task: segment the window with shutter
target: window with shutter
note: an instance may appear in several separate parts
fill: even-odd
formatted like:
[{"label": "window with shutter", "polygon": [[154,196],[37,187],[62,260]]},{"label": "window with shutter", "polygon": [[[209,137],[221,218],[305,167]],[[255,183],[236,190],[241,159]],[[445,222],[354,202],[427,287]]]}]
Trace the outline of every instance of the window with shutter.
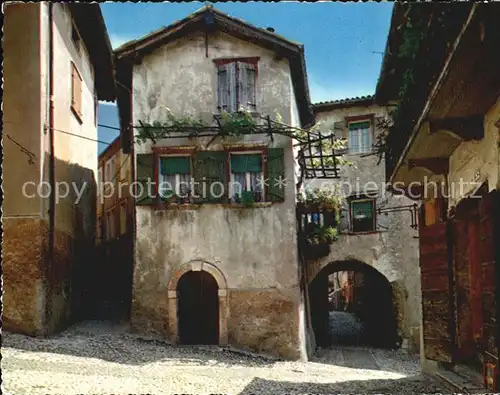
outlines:
[{"label": "window with shutter", "polygon": [[368,232],[375,231],[375,203],[374,199],[361,199],[357,200],[350,200],[350,212],[352,232],[356,233],[359,232]]},{"label": "window with shutter", "polygon": [[242,153],[232,153],[230,156],[230,172],[231,176],[230,185],[230,195],[233,202],[240,202],[244,191],[252,193],[255,202],[260,202],[264,200],[263,176],[262,157],[261,153],[254,154]]},{"label": "window with shutter", "polygon": [[239,90],[239,110],[245,110],[253,111],[256,109],[255,92],[256,70],[256,65],[246,63],[238,62],[238,72],[239,82],[238,86]]},{"label": "window with shutter", "polygon": [[217,67],[217,106],[219,111],[234,112],[244,110],[256,111],[256,85],[257,65],[250,63],[235,61],[233,62],[225,63]]},{"label": "window with shutter", "polygon": [[371,124],[368,120],[363,122],[353,122],[349,123],[348,148],[350,154],[368,153],[372,151],[372,139]]},{"label": "window with shutter", "polygon": [[217,103],[219,111],[229,111],[228,105],[230,101],[229,96],[230,96],[229,91],[229,75],[227,65],[222,65],[218,67],[217,82],[218,89],[217,90]]},{"label": "window with shutter", "polygon": [[136,205],[148,205],[153,203],[156,199],[155,199],[153,187],[148,187],[148,181],[153,184],[154,180],[154,154],[137,154],[136,171],[136,177],[137,181],[135,185],[134,192],[134,196],[136,199]]},{"label": "window with shutter", "polygon": [[72,78],[71,87],[71,108],[73,112],[76,116],[79,121],[82,122],[82,79],[77,69],[75,64],[71,61],[71,80]]},{"label": "window with shutter", "polygon": [[223,202],[227,197],[227,153],[224,151],[201,151],[196,153],[193,159],[193,174],[196,199],[200,202]]},{"label": "window with shutter", "polygon": [[165,198],[169,198],[175,195],[182,199],[188,199],[191,195],[191,161],[189,156],[160,156],[159,187],[159,195]]}]

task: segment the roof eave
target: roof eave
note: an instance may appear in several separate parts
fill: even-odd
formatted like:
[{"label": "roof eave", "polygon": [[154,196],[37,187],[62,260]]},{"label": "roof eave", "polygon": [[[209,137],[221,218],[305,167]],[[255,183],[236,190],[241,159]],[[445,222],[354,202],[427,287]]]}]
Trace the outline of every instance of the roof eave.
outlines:
[{"label": "roof eave", "polygon": [[79,32],[89,52],[90,59],[95,69],[95,82],[98,99],[104,101],[114,101],[116,97],[116,91],[114,73],[113,51],[99,4],[95,3],[91,4],[72,3],[68,5],[77,26]]}]

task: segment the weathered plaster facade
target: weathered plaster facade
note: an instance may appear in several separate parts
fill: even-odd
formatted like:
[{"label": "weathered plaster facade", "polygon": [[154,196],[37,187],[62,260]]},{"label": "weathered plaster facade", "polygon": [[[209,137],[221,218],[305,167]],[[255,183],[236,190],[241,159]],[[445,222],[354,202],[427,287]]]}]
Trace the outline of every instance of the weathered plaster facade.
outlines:
[{"label": "weathered plaster facade", "polygon": [[[275,135],[273,141],[267,136],[259,134],[240,138],[217,139],[207,146],[211,138],[186,139],[182,138],[157,141],[154,147],[192,147],[202,151],[230,149],[232,145],[260,146],[284,148],[285,176],[287,180],[284,203],[258,203],[256,207],[249,208],[228,204],[189,204],[175,208],[159,209],[152,206],[136,205],[135,257],[131,324],[137,331],[149,331],[161,334],[173,342],[178,342],[177,301],[177,280],[188,271],[204,270],[212,274],[218,283],[219,301],[219,344],[226,344],[294,359],[300,357],[299,326],[300,292],[296,237],[294,159],[291,140],[287,137]],[[167,114],[165,106],[178,116],[190,115],[210,122],[216,112],[216,70],[214,58],[259,57],[256,91],[257,111],[262,115],[272,115],[276,111],[281,114],[284,123],[300,127],[288,59],[278,59],[275,53],[259,46],[220,32],[214,32],[209,35],[206,46],[204,33],[193,33],[157,48],[144,56],[133,68],[133,124],[165,120]],[[137,154],[152,153],[153,143],[133,146]]]},{"label": "weathered plaster facade", "polygon": [[[50,21],[48,3],[34,4],[10,4],[5,7],[5,21],[3,45],[4,55],[4,114],[5,132],[33,154],[33,163],[29,165],[27,155],[4,136],[5,153],[3,170],[5,199],[4,204],[4,300],[3,320],[6,329],[31,334],[48,334],[67,324],[73,309],[79,307],[84,296],[81,286],[74,278],[83,278],[78,270],[80,262],[74,256],[93,249],[95,214],[95,183],[97,164],[97,143],[63,133],[67,132],[96,140],[97,134],[94,111],[95,71],[84,42],[78,52],[72,41],[72,13],[66,4],[53,4],[52,9],[53,64],[54,86],[52,127],[49,112],[49,77],[50,73],[49,52]],[[59,190],[61,197],[55,204],[54,257],[49,257],[49,222],[50,126],[54,129],[54,152],[55,182],[69,182],[68,192],[63,185]],[[75,63],[82,77],[82,117],[78,121],[71,110],[71,62]],[[79,202],[73,186],[82,192]]]},{"label": "weathered plaster facade", "polygon": [[[500,99],[498,99],[495,105],[491,107],[484,117],[484,137],[478,141],[471,141],[463,142],[454,150],[449,159],[449,164],[448,185],[454,186],[454,190],[450,190],[449,208],[456,206],[462,199],[473,194],[479,187],[485,183],[488,185],[488,191],[492,191],[500,188],[500,126],[499,122],[500,118]],[[463,188],[460,187],[460,180],[462,180]]]},{"label": "weathered plaster facade", "polygon": [[[321,269],[328,265],[350,260],[362,262],[373,267],[385,276],[392,285],[398,324],[398,331],[401,337],[408,340],[408,347],[418,352],[420,318],[421,312],[420,289],[420,277],[418,261],[418,232],[411,228],[411,215],[409,211],[401,212],[392,212],[377,215],[375,232],[356,234],[349,231],[349,205],[344,200],[341,215],[338,240],[331,245],[331,251],[328,256],[309,263],[308,275],[311,282]],[[305,180],[303,188],[329,187],[334,184],[338,185],[345,196],[366,192],[376,191],[375,208],[386,208],[410,205],[415,202],[405,197],[393,195],[385,190],[385,164],[383,158],[379,164],[377,155],[355,154],[347,154],[343,157],[354,164],[351,166],[342,166],[339,180]],[[324,109],[316,108],[316,120],[320,125],[320,130],[325,133],[334,130],[337,137],[348,138],[346,118],[363,116],[372,117],[372,132],[376,134],[381,132],[377,127],[377,118],[383,118],[387,116],[386,108],[374,105],[359,106],[354,104],[338,108]]]}]

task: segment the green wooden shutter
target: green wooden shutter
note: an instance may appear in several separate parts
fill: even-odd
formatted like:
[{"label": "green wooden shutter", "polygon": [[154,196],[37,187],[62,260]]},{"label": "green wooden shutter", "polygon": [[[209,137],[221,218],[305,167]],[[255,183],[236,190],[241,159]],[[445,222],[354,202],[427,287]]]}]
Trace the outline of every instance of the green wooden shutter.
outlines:
[{"label": "green wooden shutter", "polygon": [[267,196],[266,200],[273,202],[283,202],[285,199],[285,190],[284,185],[279,183],[279,180],[285,180],[284,148],[271,148],[268,150],[267,167],[267,173],[268,183]]},{"label": "green wooden shutter", "polygon": [[[196,153],[193,163],[193,176],[196,183],[195,186],[195,190],[198,202],[221,202],[226,201],[228,184],[227,177],[227,155],[225,151],[201,151]],[[211,194],[211,185],[217,182],[219,185],[215,184],[213,187],[214,194]]]},{"label": "green wooden shutter", "polygon": [[[136,188],[136,193],[141,195],[136,195],[136,205],[149,205],[153,203],[155,199],[151,196],[148,196],[148,180],[151,180],[151,183],[155,182],[154,177],[154,154],[137,154],[137,184],[141,184],[143,186],[137,185]],[[153,190],[153,186],[150,188]]]}]

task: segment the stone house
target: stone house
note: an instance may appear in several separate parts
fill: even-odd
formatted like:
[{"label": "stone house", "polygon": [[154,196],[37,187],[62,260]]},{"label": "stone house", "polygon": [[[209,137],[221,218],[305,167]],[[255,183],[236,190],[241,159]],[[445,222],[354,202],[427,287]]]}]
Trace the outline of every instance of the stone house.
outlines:
[{"label": "stone house", "polygon": [[[385,162],[374,152],[377,138],[382,132],[383,121],[390,119],[386,105],[376,104],[373,96],[354,98],[314,104],[315,119],[322,134],[335,133],[336,138],[345,140],[344,159],[350,161],[353,166],[345,165],[341,166],[338,179],[316,179],[304,181],[303,189],[338,187],[343,199],[339,224],[337,228],[339,232],[338,240],[331,245],[330,252],[319,259],[309,260],[307,264],[311,312],[317,342],[323,335],[320,329],[326,327],[328,316],[325,304],[328,278],[332,272],[353,270],[368,275],[373,271],[392,294],[384,299],[381,291],[378,300],[374,294],[374,311],[389,311],[386,321],[387,328],[379,336],[396,345],[400,336],[411,350],[418,351],[420,318],[420,276],[418,266],[418,245],[415,217],[414,201],[404,196],[393,194],[385,189]],[[394,311],[395,317],[391,317],[390,311]]]},{"label": "stone house", "polygon": [[[442,367],[476,378],[492,392],[498,392],[499,366],[499,295],[500,251],[499,247],[500,179],[500,97],[500,35],[498,28],[499,4],[486,4],[438,5],[412,8],[405,4],[397,4],[394,9],[386,52],[377,90],[377,100],[394,102],[397,106],[397,115],[386,139],[387,179],[392,185],[399,183],[401,191],[420,199],[419,228],[421,285],[423,308],[421,361],[424,370],[442,375]],[[416,47],[420,51],[417,59],[426,59],[408,64],[403,49],[415,29],[426,29]],[[405,74],[411,73],[416,84],[408,83]]]},{"label": "stone house", "polygon": [[83,311],[91,288],[88,268],[94,243],[95,209],[95,183],[97,168],[97,131],[96,112],[98,100],[111,101],[115,99],[112,52],[100,8],[96,5],[95,4],[9,3],[4,5],[3,64],[4,68],[3,103],[3,144],[4,148],[3,169],[3,231],[3,329],[34,335],[48,334],[62,328]]},{"label": "stone house", "polygon": [[[101,317],[121,319],[126,318],[130,311],[132,275],[132,240],[133,218],[133,202],[131,192],[132,179],[130,155],[123,152],[120,143],[119,135],[98,157],[98,179],[96,238],[96,250],[99,274],[96,278],[98,293],[96,297],[97,309]],[[112,283],[113,287],[108,286]]]},{"label": "stone house", "polygon": [[[136,331],[159,333],[174,343],[211,343],[233,346],[295,359],[305,355],[303,326],[304,312],[299,282],[295,206],[295,163],[291,137],[281,134],[256,133],[222,138],[212,129],[218,127],[213,116],[245,109],[259,125],[261,118],[278,112],[282,118],[281,122],[292,127],[303,127],[315,121],[310,107],[303,46],[287,40],[268,29],[257,28],[207,6],[180,21],[116,49],[119,112],[121,120],[123,148],[131,151],[133,171],[137,180],[133,241],[134,259],[131,323]],[[169,123],[169,113],[178,118],[189,116],[212,125],[196,135],[181,131],[154,141],[136,142],[142,124]],[[259,177],[286,180],[282,183],[269,182],[267,186],[258,182]],[[182,189],[188,179],[197,181],[192,188]],[[244,195],[253,199],[250,208],[243,201]],[[243,188],[239,191],[231,189],[235,181]],[[158,196],[171,198],[166,206]],[[152,185],[151,193],[145,193],[147,183]],[[170,188],[163,190],[162,183],[169,182]],[[172,202],[172,195],[184,198]]]}]

